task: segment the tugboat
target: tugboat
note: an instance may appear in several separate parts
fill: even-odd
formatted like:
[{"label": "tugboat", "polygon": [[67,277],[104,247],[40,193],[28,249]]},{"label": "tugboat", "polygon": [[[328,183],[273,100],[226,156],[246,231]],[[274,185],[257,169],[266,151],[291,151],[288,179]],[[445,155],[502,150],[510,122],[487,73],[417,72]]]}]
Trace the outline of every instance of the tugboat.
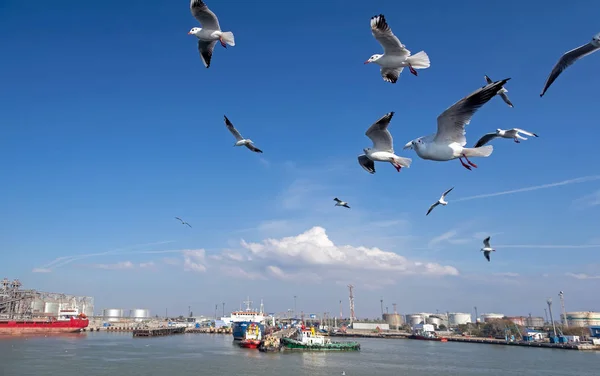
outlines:
[{"label": "tugboat", "polygon": [[423,340],[436,341],[447,342],[447,338],[438,336],[434,329],[433,325],[429,324],[419,324],[415,326],[412,334],[407,338],[412,339]]},{"label": "tugboat", "polygon": [[256,323],[251,323],[247,328],[245,333],[244,338],[240,343],[239,341],[239,346],[245,348],[256,349],[260,344],[262,340],[262,335],[261,330]]},{"label": "tugboat", "polygon": [[328,338],[316,332],[314,327],[307,329],[303,324],[301,328],[296,334],[296,338],[287,338],[285,337],[281,338],[281,343],[286,350],[323,351],[355,351],[360,350],[360,344],[357,342],[333,342]]}]

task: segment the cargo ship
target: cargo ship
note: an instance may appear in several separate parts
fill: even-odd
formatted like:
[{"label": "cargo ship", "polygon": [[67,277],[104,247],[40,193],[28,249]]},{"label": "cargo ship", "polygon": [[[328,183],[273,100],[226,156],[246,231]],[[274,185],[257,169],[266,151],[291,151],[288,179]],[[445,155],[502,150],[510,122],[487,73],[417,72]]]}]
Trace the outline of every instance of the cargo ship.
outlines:
[{"label": "cargo ship", "polygon": [[264,324],[267,317],[264,314],[264,306],[261,300],[261,307],[259,311],[251,308],[251,302],[249,298],[244,302],[247,305],[246,310],[233,311],[229,317],[222,317],[222,321],[227,325],[231,325],[232,329],[233,339],[237,341],[244,339],[247,330],[249,326],[256,325],[259,329],[262,336],[265,332],[265,326]]},{"label": "cargo ship", "polygon": [[63,333],[73,333],[78,332],[85,328],[89,325],[89,321],[84,314],[80,314],[77,316],[72,316],[67,319],[62,319],[50,318],[43,320],[25,319],[9,320],[0,320],[0,335],[38,334]]}]

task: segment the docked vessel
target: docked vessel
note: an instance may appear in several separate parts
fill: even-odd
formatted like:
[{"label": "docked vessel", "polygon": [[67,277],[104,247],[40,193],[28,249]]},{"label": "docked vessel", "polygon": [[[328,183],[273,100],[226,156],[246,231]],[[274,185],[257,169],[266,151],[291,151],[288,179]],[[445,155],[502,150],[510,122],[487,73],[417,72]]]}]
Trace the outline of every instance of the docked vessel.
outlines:
[{"label": "docked vessel", "polygon": [[447,342],[446,338],[437,335],[437,334],[434,330],[433,325],[429,324],[419,324],[414,327],[412,334],[407,338],[412,339],[423,340],[436,341]]},{"label": "docked vessel", "polygon": [[243,339],[239,342],[239,346],[245,348],[256,349],[260,344],[262,340],[262,332],[257,323],[252,323],[247,326]]},{"label": "docked vessel", "polygon": [[261,307],[259,311],[251,308],[251,302],[249,298],[243,303],[246,303],[246,309],[232,312],[229,317],[222,317],[221,320],[232,327],[232,332],[234,340],[243,340],[249,326],[254,324],[257,325],[262,335],[265,330],[265,321],[267,317],[264,314],[264,307],[261,300]]},{"label": "docked vessel", "polygon": [[32,319],[26,320],[0,320],[0,335],[6,334],[10,335],[31,334],[62,333],[73,333],[78,332],[89,325],[89,321],[83,313],[77,316],[72,316],[67,319],[50,318],[43,320],[36,320]]},{"label": "docked vessel", "polygon": [[290,350],[317,351],[355,351],[360,350],[360,344],[357,342],[333,342],[328,338],[320,334],[316,333],[315,329],[313,328],[308,329],[303,326],[296,335],[295,338],[289,338],[285,337],[281,338],[281,343],[284,348]]}]

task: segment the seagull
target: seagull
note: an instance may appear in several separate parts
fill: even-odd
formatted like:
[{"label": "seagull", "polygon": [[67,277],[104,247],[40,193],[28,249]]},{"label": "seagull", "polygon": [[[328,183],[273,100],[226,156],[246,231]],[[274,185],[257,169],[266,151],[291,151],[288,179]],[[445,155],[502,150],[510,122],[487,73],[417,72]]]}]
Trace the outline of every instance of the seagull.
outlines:
[{"label": "seagull", "polygon": [[496,251],[495,249],[491,248],[489,241],[490,241],[490,236],[489,236],[483,240],[484,247],[480,250],[483,252],[484,256],[488,261],[488,262],[491,261],[490,258],[490,253]]},{"label": "seagull", "polygon": [[[447,161],[459,158],[463,167],[471,171],[471,167],[478,167],[467,158],[469,157],[487,157],[491,155],[494,147],[490,145],[479,148],[465,148],[466,143],[465,130],[475,112],[497,94],[503,86],[511,78],[507,78],[482,87],[454,104],[437,117],[437,132],[411,141],[405,145],[403,149],[414,149],[419,157],[423,159],[437,161]],[[469,163],[463,162],[462,157]]]},{"label": "seagull", "polygon": [[255,152],[259,153],[263,153],[263,151],[257,148],[253,145],[253,141],[250,139],[244,139],[239,132],[233,125],[225,115],[224,118],[226,126],[236,139],[236,143],[232,146],[245,146],[252,151]]},{"label": "seagull", "polygon": [[350,208],[347,202],[342,201],[337,198],[334,198],[334,202],[335,200],[336,202],[335,206],[342,206],[348,208]]},{"label": "seagull", "polygon": [[445,206],[449,202],[447,202],[444,200],[446,195],[451,192],[454,188],[455,187],[453,187],[448,190],[444,192],[438,201],[430,206],[426,214],[426,216],[430,214],[430,213],[436,206],[440,205],[440,204]]},{"label": "seagull", "polygon": [[553,68],[539,97],[543,97],[545,93],[551,85],[565,69],[578,60],[600,49],[600,33],[594,35],[590,42],[567,52],[560,58]]},{"label": "seagull", "polygon": [[184,221],[180,218],[178,217],[174,217],[178,220],[181,221],[181,224],[189,226],[191,228],[192,226],[188,223]]},{"label": "seagull", "polygon": [[[504,101],[509,107],[513,108],[514,106],[506,94],[509,91],[503,87],[502,87],[498,94]],[[488,84],[492,84],[494,82],[486,75],[485,74],[485,78]]]},{"label": "seagull", "polygon": [[527,140],[527,138],[520,135],[519,133],[532,137],[540,137],[536,134],[517,128],[513,128],[509,130],[496,129],[496,132],[486,134],[479,139],[475,145],[474,148],[480,147],[486,144],[492,140],[498,137],[510,139],[512,138],[515,143],[520,143],[519,139],[523,140]]},{"label": "seagull", "polygon": [[394,154],[393,145],[393,140],[392,136],[387,128],[395,112],[389,112],[369,127],[365,134],[368,137],[373,141],[373,148],[363,148],[364,154],[358,155],[358,162],[368,173],[375,174],[375,161],[390,162],[399,173],[402,167],[409,167],[413,159],[400,157]]},{"label": "seagull", "polygon": [[371,18],[370,22],[372,34],[384,49],[384,54],[373,54],[364,64],[375,63],[381,66],[380,71],[384,81],[392,83],[396,83],[404,67],[409,67],[411,74],[418,75],[416,69],[424,69],[430,67],[430,61],[428,56],[423,50],[411,56],[411,52],[407,49],[393,33],[386,20],[383,14]]},{"label": "seagull", "polygon": [[190,5],[190,10],[192,14],[200,23],[203,28],[193,27],[188,33],[188,35],[195,35],[198,39],[198,48],[202,61],[207,69],[209,68],[215,44],[217,39],[225,49],[228,43],[231,46],[235,46],[235,41],[233,33],[229,31],[225,32],[221,31],[218,19],[202,0],[191,0]]}]

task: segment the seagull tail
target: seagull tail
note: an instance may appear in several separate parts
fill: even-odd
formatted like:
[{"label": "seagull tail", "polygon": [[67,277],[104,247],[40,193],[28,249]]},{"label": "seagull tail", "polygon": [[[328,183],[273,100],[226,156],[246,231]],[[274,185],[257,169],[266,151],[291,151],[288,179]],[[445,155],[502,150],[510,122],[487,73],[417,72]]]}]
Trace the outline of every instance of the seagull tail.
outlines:
[{"label": "seagull tail", "polygon": [[473,148],[463,148],[463,152],[464,156],[469,157],[488,157],[492,154],[493,150],[493,146],[491,145],[486,145],[481,147]]},{"label": "seagull tail", "polygon": [[231,46],[235,46],[235,42],[234,35],[232,32],[228,31],[226,32],[222,32],[221,35],[221,39],[227,44]]},{"label": "seagull tail", "polygon": [[421,51],[407,58],[407,61],[413,68],[418,69],[422,69],[429,68],[430,66],[430,62],[429,57],[426,52],[422,51]]},{"label": "seagull tail", "polygon": [[412,160],[411,158],[407,158],[396,156],[395,158],[395,162],[397,163],[401,166],[407,168],[409,168],[412,162]]}]

